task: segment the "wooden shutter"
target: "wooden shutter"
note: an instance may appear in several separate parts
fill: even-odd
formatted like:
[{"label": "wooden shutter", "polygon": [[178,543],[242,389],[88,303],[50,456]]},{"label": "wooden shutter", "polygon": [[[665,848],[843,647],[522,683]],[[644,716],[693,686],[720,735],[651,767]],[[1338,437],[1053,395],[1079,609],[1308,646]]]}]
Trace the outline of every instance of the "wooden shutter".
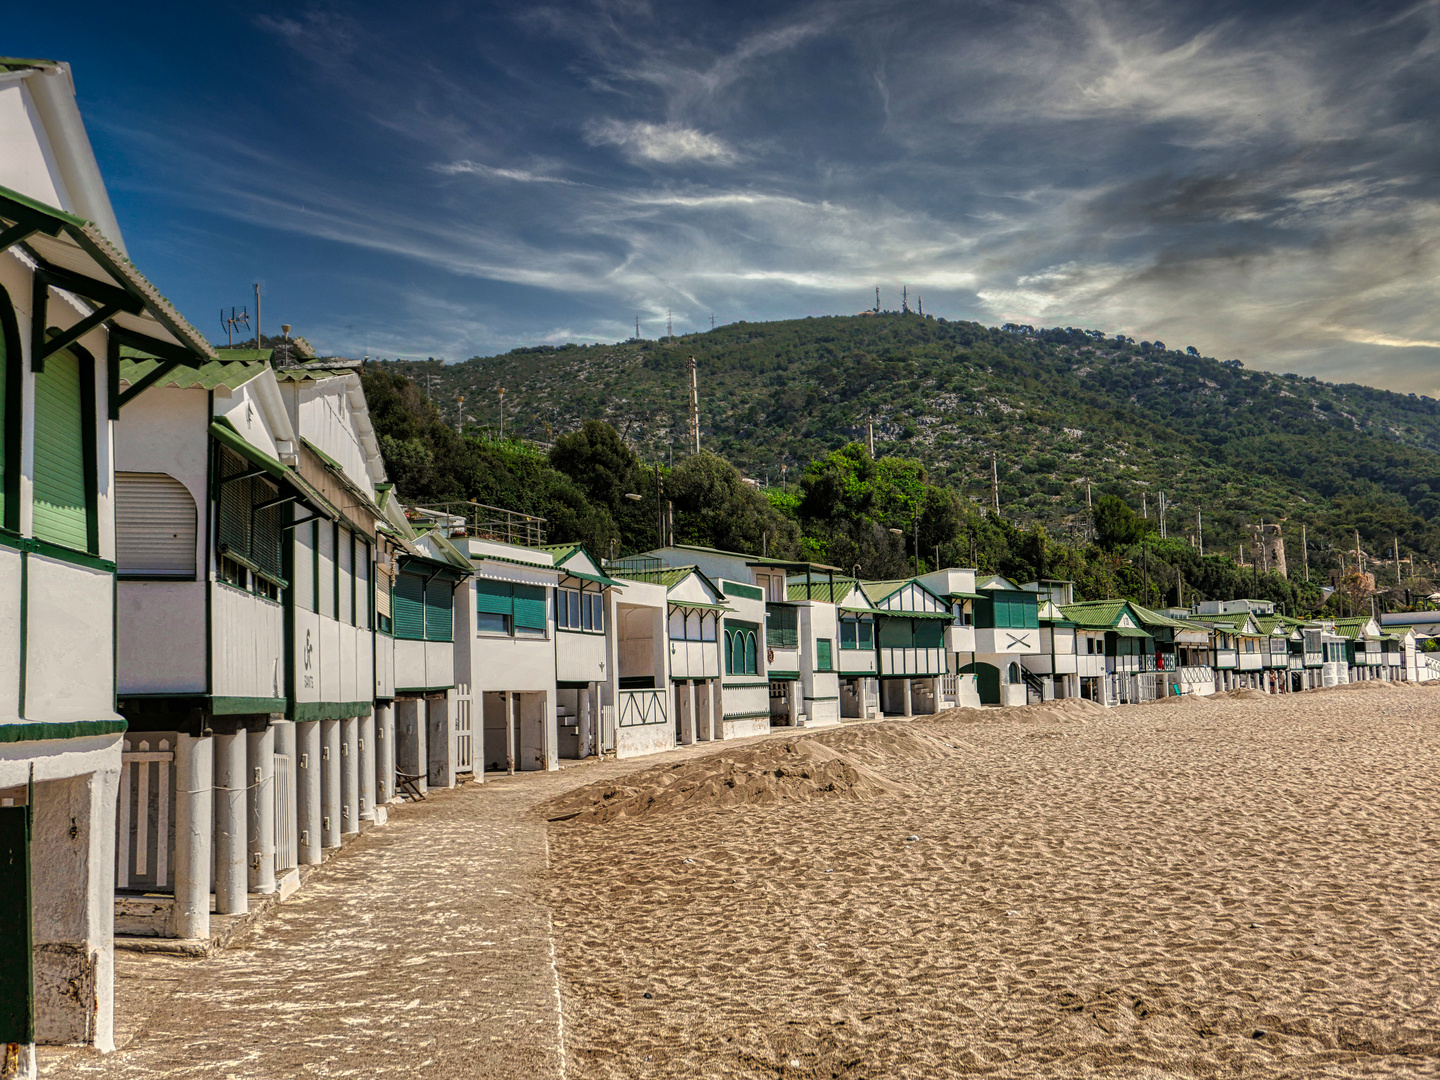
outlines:
[{"label": "wooden shutter", "polygon": [[423,640],[425,635],[424,584],[422,579],[416,575],[402,572],[395,580],[393,595],[393,624],[395,637],[413,640]]},{"label": "wooden shutter", "polygon": [[68,352],[58,352],[47,358],[43,371],[35,375],[35,415],[33,489],[33,536],[82,551],[88,548],[88,510],[80,364],[77,358]]},{"label": "wooden shutter", "polygon": [[911,620],[898,618],[884,618],[880,624],[879,642],[882,648],[910,648],[913,644],[913,634],[910,624]]},{"label": "wooden shutter", "polygon": [[115,514],[117,565],[120,575],[194,579],[196,572],[197,515],[195,502],[187,488],[174,477],[164,473],[117,472],[115,476]]},{"label": "wooden shutter", "polygon": [[429,581],[425,588],[425,639],[429,641],[452,641],[454,621],[453,611],[455,582],[443,576],[437,576]]},{"label": "wooden shutter", "polygon": [[514,587],[514,621],[517,628],[537,629],[543,630],[547,627],[546,612],[546,590],[544,586],[517,584]]},{"label": "wooden shutter", "polygon": [[218,542],[224,549],[244,555],[250,550],[249,516],[248,509],[251,504],[249,490],[251,480],[235,480],[230,478],[242,475],[248,467],[240,456],[227,449],[221,449],[219,455],[219,471],[222,482],[219,488],[216,528]]},{"label": "wooden shutter", "polygon": [[937,619],[928,619],[924,620],[916,620],[914,639],[916,648],[935,649],[943,647],[943,633],[944,625],[942,621]]},{"label": "wooden shutter", "polygon": [[392,614],[391,593],[393,562],[394,555],[387,552],[382,558],[387,561],[377,561],[376,566],[375,596],[376,612],[377,616],[384,618],[390,618]]},{"label": "wooden shutter", "polygon": [[817,669],[821,671],[832,671],[832,644],[830,639],[818,639],[816,653]]}]

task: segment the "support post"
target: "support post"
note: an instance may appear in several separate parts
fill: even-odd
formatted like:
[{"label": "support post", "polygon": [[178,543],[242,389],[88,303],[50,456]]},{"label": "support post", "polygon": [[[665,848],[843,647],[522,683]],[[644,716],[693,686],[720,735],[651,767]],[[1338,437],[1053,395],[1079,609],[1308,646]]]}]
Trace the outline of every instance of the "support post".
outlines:
[{"label": "support post", "polygon": [[341,793],[341,831],[343,835],[353,835],[359,832],[360,811],[359,788],[359,723],[357,717],[347,717],[340,720],[341,750],[340,789]]},{"label": "support post", "polygon": [[321,735],[321,771],[322,845],[326,848],[339,848],[342,842],[341,748],[340,721],[335,719],[323,719],[319,722]]},{"label": "support post", "polygon": [[373,713],[359,720],[358,753],[359,795],[359,816],[361,821],[375,821],[376,785],[376,754],[375,750],[376,728],[376,719]]},{"label": "support post", "polygon": [[454,748],[453,712],[454,708],[453,691],[449,691],[443,698],[426,698],[427,726],[427,760],[424,765],[430,788],[453,788],[456,784],[456,776]]},{"label": "support post", "polygon": [[261,731],[251,731],[246,734],[247,756],[246,772],[249,785],[246,802],[248,817],[247,878],[250,891],[267,895],[275,892],[275,811],[274,732],[268,723]]},{"label": "support post", "polygon": [[520,705],[519,695],[506,691],[504,695],[505,704],[506,734],[507,774],[513,776],[515,772],[516,746],[516,740],[515,735]]},{"label": "support post", "polygon": [[213,822],[213,738],[197,738],[181,733],[175,747],[176,783],[174,871],[174,899],[171,933],[181,939],[208,939],[210,935],[211,848]]},{"label": "support post", "polygon": [[297,850],[298,860],[301,865],[317,865],[323,857],[322,758],[322,741],[319,721],[307,721],[297,724],[297,776],[296,797],[299,840]]},{"label": "support post", "polygon": [[903,681],[903,693],[904,715],[908,717],[913,716],[912,680],[906,677]]},{"label": "support post", "polygon": [[245,914],[248,910],[248,877],[246,867],[247,844],[246,779],[246,732],[242,729],[235,733],[214,735],[214,853],[216,913],[221,914]]},{"label": "support post", "polygon": [[376,708],[377,719],[376,732],[377,747],[376,764],[376,797],[378,805],[386,805],[395,798],[396,751],[397,745],[395,703],[391,702]]}]

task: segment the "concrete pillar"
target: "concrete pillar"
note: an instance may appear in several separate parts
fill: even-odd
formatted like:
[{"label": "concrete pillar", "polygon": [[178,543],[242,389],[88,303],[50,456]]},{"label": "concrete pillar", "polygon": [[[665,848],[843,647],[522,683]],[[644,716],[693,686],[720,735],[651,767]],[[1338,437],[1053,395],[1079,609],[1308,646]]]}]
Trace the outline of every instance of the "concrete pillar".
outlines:
[{"label": "concrete pillar", "polygon": [[[31,814],[31,914],[34,948],[31,958],[35,988],[34,1041],[41,1044],[90,1043],[103,1051],[113,1050],[115,836],[120,762],[120,737],[115,737],[105,765],[89,773],[36,783]],[[0,1046],[0,1063],[6,1047]]]},{"label": "concrete pillar", "polygon": [[375,750],[376,728],[376,720],[373,713],[359,719],[358,754],[359,796],[359,816],[362,821],[375,821],[376,785],[376,763],[377,759]]},{"label": "concrete pillar", "polygon": [[272,719],[271,726],[274,732],[274,753],[285,758],[284,762],[276,761],[275,795],[276,809],[275,832],[277,849],[281,848],[297,855],[299,851],[299,831],[298,800],[291,800],[289,811],[282,821],[280,814],[281,806],[280,792],[282,788],[298,793],[297,725],[293,721]]},{"label": "concrete pillar", "polygon": [[298,862],[302,865],[317,865],[323,859],[322,752],[320,721],[309,721],[296,724],[297,760],[296,804],[299,838],[297,850]]},{"label": "concrete pillar", "polygon": [[326,848],[339,848],[342,842],[342,766],[341,755],[342,739],[339,719],[323,719],[319,722],[321,738],[321,769],[322,845]]},{"label": "concrete pillar", "polygon": [[276,890],[275,867],[275,812],[274,731],[267,722],[263,730],[247,732],[247,774],[250,782],[247,797],[248,829],[247,860],[247,878],[250,892],[270,894]]},{"label": "concrete pillar", "polygon": [[578,696],[578,729],[579,757],[584,758],[590,755],[594,750],[593,729],[593,702],[595,691],[595,683],[588,683]]},{"label": "concrete pillar", "polygon": [[687,705],[684,729],[686,736],[686,744],[690,745],[698,741],[699,716],[697,706],[696,681],[689,680],[686,689]]},{"label": "concrete pillar", "polygon": [[514,775],[516,768],[516,742],[515,735],[520,705],[519,695],[506,691],[504,695],[505,707],[507,774]]},{"label": "concrete pillar", "polygon": [[248,911],[247,836],[247,787],[246,768],[247,734],[243,729],[235,733],[215,735],[213,760],[214,780],[214,885],[217,914],[243,914]]},{"label": "concrete pillar", "polygon": [[902,680],[903,692],[903,714],[908,717],[913,715],[912,686],[912,680],[908,678]]},{"label": "concrete pillar", "polygon": [[360,808],[359,803],[359,722],[357,717],[347,717],[340,720],[340,749],[341,757],[340,780],[341,804],[341,831],[345,836],[359,833]]},{"label": "concrete pillar", "polygon": [[213,739],[180,734],[175,749],[176,784],[174,862],[174,900],[171,931],[176,937],[186,939],[208,939],[210,934],[211,854],[213,819]]},{"label": "concrete pillar", "polygon": [[455,765],[453,718],[454,701],[448,692],[444,698],[431,698],[426,700],[427,753],[425,770],[430,788],[455,788],[457,777]]},{"label": "concrete pillar", "polygon": [[376,803],[383,806],[395,798],[396,749],[397,745],[395,704],[391,702],[376,707]]}]

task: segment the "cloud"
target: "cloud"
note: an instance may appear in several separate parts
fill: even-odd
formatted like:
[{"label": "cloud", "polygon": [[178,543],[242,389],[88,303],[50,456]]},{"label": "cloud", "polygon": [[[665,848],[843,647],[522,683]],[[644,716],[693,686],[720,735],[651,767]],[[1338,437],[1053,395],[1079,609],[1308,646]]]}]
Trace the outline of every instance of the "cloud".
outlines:
[{"label": "cloud", "polygon": [[629,122],[611,119],[587,123],[585,130],[591,145],[616,145],[632,157],[665,164],[675,164],[692,161],[726,165],[735,164],[740,156],[721,139],[698,130],[676,124],[657,124],[641,121]]},{"label": "cloud", "polygon": [[565,178],[534,173],[527,170],[497,167],[466,160],[436,164],[430,167],[436,172],[445,175],[474,175],[494,179],[507,180],[523,183],[536,183],[572,185],[576,182]]}]

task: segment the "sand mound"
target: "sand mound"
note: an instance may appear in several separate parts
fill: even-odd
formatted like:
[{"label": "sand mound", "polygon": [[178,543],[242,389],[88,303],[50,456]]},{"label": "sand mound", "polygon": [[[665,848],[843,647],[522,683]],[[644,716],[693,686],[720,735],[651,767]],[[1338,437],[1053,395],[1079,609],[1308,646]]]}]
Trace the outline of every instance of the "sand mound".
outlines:
[{"label": "sand mound", "polygon": [[820,743],[832,751],[860,758],[871,764],[880,765],[888,761],[917,761],[936,760],[953,756],[958,748],[932,734],[916,729],[912,721],[896,721],[835,729],[819,733],[804,739],[808,743]]},{"label": "sand mound", "polygon": [[890,794],[898,788],[813,737],[762,744],[633,773],[618,781],[599,781],[541,805],[540,811],[552,822],[570,820],[602,823],[621,818],[636,819],[686,810],[713,807],[762,806],[830,799],[866,801]]},{"label": "sand mound", "polygon": [[1241,688],[1222,692],[1219,696],[1236,700],[1267,700],[1273,696],[1262,691],[1251,688]]},{"label": "sand mound", "polygon": [[1090,718],[1106,713],[1105,707],[1095,702],[1079,698],[1068,698],[1039,704],[1002,708],[964,708],[949,710],[937,714],[931,719],[939,721],[952,721],[968,724],[1001,724],[1010,723],[1033,724],[1056,723],[1085,723]]}]

